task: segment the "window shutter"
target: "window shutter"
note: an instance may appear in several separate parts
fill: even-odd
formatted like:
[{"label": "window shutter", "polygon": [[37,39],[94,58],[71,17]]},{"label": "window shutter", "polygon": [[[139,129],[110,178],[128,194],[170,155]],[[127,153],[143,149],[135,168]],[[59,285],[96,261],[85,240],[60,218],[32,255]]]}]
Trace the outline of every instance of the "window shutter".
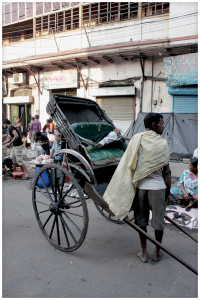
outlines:
[{"label": "window shutter", "polygon": [[40,15],[43,14],[43,2],[36,2],[36,15]]},{"label": "window shutter", "polygon": [[61,9],[60,8],[60,2],[53,2],[53,11]]},{"label": "window shutter", "polygon": [[44,13],[52,12],[51,11],[51,2],[44,2]]},{"label": "window shutter", "polygon": [[62,8],[66,8],[70,7],[70,2],[62,2],[61,4]]},{"label": "window shutter", "polygon": [[17,22],[18,20],[18,3],[16,2],[12,2],[12,22]]},{"label": "window shutter", "polygon": [[11,23],[11,17],[10,4],[6,4],[5,7],[5,24],[7,24]]},{"label": "window shutter", "polygon": [[25,18],[25,2],[19,2],[19,20],[24,20]]},{"label": "window shutter", "polygon": [[33,2],[26,2],[26,18],[32,18],[33,16]]}]

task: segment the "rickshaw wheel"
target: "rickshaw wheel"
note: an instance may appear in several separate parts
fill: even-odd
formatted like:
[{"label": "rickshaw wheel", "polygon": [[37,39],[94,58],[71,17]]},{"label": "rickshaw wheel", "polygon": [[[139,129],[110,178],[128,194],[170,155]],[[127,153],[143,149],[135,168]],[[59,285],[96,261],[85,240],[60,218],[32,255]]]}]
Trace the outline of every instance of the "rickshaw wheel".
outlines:
[{"label": "rickshaw wheel", "polygon": [[42,167],[37,173],[33,183],[32,198],[33,206],[37,221],[42,232],[47,240],[56,248],[65,252],[70,252],[74,251],[80,247],[86,236],[89,220],[87,207],[83,192],[77,181],[70,172],[64,167],[57,164],[49,164]]},{"label": "rickshaw wheel", "polygon": [[[105,210],[95,203],[94,203],[97,209],[103,217],[107,219],[108,221],[118,224],[125,224],[125,222],[118,219],[117,217],[109,215]],[[132,222],[130,221],[134,220],[134,212],[132,211],[131,210],[127,216],[129,221]]]}]

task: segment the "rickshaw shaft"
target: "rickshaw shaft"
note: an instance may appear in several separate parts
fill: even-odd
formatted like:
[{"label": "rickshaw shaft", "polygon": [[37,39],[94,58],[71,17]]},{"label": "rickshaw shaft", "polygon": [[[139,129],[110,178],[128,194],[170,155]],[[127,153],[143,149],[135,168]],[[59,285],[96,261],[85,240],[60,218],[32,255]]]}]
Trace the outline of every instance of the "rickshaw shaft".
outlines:
[{"label": "rickshaw shaft", "polygon": [[164,251],[174,258],[197,275],[198,275],[198,271],[183,260],[173,253],[168,249],[165,247],[160,243],[149,235],[138,226],[136,224],[129,222],[127,218],[124,218],[124,220],[128,225],[136,230],[136,231],[141,233],[145,235],[147,239],[153,243],[154,244],[158,246]]}]

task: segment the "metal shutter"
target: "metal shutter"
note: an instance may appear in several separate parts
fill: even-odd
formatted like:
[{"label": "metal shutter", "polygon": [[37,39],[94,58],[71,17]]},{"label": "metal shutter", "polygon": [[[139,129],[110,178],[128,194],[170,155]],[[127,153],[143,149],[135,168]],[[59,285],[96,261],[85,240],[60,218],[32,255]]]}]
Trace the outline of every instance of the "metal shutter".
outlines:
[{"label": "metal shutter", "polygon": [[135,120],[134,119],[135,113],[135,97],[131,96],[117,96],[115,97],[101,97],[103,98],[97,97],[96,100],[97,102],[102,108],[106,113],[111,120],[131,121]]},{"label": "metal shutter", "polygon": [[173,112],[176,113],[198,113],[198,96],[194,96],[188,95],[187,96],[181,95],[176,96],[178,95],[174,96],[173,97]]}]

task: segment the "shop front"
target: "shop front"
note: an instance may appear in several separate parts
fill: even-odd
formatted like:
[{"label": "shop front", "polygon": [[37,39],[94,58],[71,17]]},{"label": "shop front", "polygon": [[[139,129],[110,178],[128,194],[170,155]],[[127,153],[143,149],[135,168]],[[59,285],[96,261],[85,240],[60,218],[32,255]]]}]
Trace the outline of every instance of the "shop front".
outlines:
[{"label": "shop front", "polygon": [[168,86],[168,92],[172,97],[172,112],[177,113],[198,113],[198,86],[197,88],[198,82],[198,53],[191,53],[189,54],[181,55],[177,56],[169,57],[163,59],[165,68],[167,73],[167,77],[166,86]]},{"label": "shop front", "polygon": [[3,103],[7,105],[7,108],[9,112],[11,125],[15,123],[17,119],[20,119],[20,121],[22,125],[22,130],[23,134],[27,135],[27,127],[31,120],[31,104],[33,104],[33,96],[21,96],[17,97],[7,97],[3,99]]},{"label": "shop front", "polygon": [[62,94],[72,96],[77,96],[78,78],[78,76],[77,69],[72,69],[68,70],[56,71],[48,72],[44,72],[44,89],[49,90],[51,95],[56,94]]}]

